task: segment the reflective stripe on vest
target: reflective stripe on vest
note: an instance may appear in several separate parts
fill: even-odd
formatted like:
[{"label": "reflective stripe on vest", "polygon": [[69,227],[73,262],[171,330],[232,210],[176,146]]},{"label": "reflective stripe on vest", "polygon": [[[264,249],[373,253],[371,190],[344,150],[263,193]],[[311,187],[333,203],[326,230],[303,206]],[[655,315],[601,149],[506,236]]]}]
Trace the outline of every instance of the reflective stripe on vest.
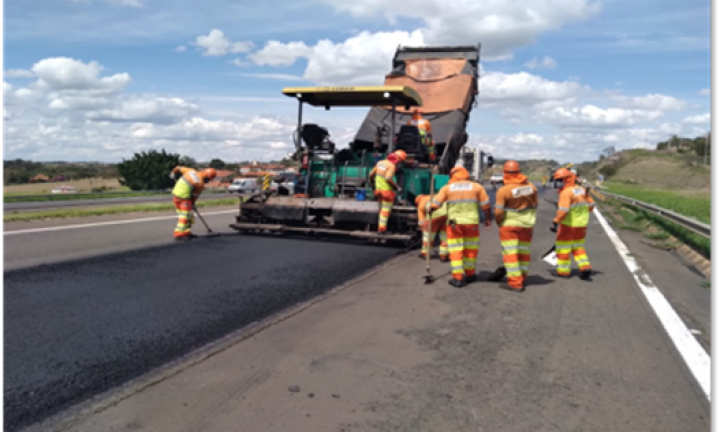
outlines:
[{"label": "reflective stripe on vest", "polygon": [[390,185],[384,177],[386,171],[392,163],[387,160],[384,160],[379,162],[376,166],[377,170],[375,178],[375,189],[382,191],[391,191],[392,189]]}]

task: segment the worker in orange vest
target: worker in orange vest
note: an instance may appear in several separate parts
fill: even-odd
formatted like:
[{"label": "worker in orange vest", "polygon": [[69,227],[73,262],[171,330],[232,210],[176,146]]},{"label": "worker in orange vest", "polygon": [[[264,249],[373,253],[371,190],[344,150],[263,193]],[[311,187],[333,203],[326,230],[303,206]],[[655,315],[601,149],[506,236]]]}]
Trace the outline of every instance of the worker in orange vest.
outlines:
[{"label": "worker in orange vest", "polygon": [[570,254],[572,253],[581,271],[581,279],[589,281],[592,269],[584,245],[590,214],[595,205],[594,200],[586,193],[586,189],[576,184],[576,174],[565,168],[560,168],[555,175],[555,179],[563,180],[564,184],[559,194],[558,208],[554,221],[557,231],[555,252],[557,257],[556,277],[569,277],[571,272],[571,261]]},{"label": "worker in orange vest", "polygon": [[510,160],[503,165],[503,179],[504,185],[496,192],[495,219],[498,226],[500,239],[503,250],[503,260],[507,276],[507,284],[502,284],[501,287],[522,293],[525,289],[525,282],[529,268],[532,241],[538,203],[538,192],[536,186],[528,181],[527,177],[522,174],[518,162]]},{"label": "worker in orange vest", "polygon": [[213,168],[208,168],[201,171],[197,171],[191,168],[181,166],[177,166],[170,172],[170,178],[174,180],[177,175],[181,175],[172,191],[174,203],[178,217],[178,222],[174,232],[174,239],[180,241],[187,240],[198,237],[191,233],[191,227],[194,219],[192,213],[193,208],[196,202],[203,190],[205,185],[216,177],[217,173]]},{"label": "worker in orange vest", "polygon": [[490,200],[485,189],[478,183],[470,181],[468,172],[463,166],[456,166],[450,171],[451,179],[432,200],[432,207],[437,209],[447,202],[447,224],[448,246],[450,257],[452,278],[448,283],[458,289],[477,280],[476,271],[476,262],[478,253],[480,232],[479,231],[480,220],[479,207],[483,210],[485,217],[484,225],[489,228],[491,224],[491,207]]},{"label": "worker in orange vest", "polygon": [[[430,206],[431,196],[422,194],[416,197],[415,204],[418,209],[418,221],[423,233],[422,248],[419,258],[423,258],[432,253],[432,249],[436,236],[440,237],[439,257],[441,261],[446,262],[449,260],[448,255],[448,248],[446,227],[447,219],[447,207],[445,204],[437,210],[433,211]],[[428,212],[431,216],[428,218]]]},{"label": "worker in orange vest", "polygon": [[397,165],[403,162],[407,159],[407,154],[402,150],[397,150],[391,154],[385,159],[378,162],[370,173],[370,180],[375,182],[375,186],[374,195],[380,205],[379,214],[378,233],[382,234],[387,232],[387,225],[395,198],[403,190],[393,179]]},{"label": "worker in orange vest", "polygon": [[436,158],[434,141],[432,137],[432,127],[430,122],[422,117],[422,111],[418,109],[414,110],[412,119],[407,122],[407,125],[414,125],[418,127],[423,145],[427,146],[429,154],[430,160],[434,162]]}]

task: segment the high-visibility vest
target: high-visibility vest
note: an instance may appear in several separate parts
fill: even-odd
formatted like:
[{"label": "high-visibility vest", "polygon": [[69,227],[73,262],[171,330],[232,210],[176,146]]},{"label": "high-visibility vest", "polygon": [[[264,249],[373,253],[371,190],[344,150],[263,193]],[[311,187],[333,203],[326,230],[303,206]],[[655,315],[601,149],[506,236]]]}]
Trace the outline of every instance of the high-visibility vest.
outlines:
[{"label": "high-visibility vest", "polygon": [[535,227],[538,202],[538,196],[537,189],[533,183],[522,183],[520,184],[506,184],[497,191],[495,209],[497,213],[504,212],[504,217],[500,226],[511,226],[527,228]]},{"label": "high-visibility vest", "polygon": [[377,163],[372,172],[375,174],[375,190],[382,191],[389,191],[393,190],[387,180],[393,179],[395,172],[395,165],[387,159],[384,159]]},{"label": "high-visibility vest", "polygon": [[177,167],[174,171],[178,170],[182,173],[182,177],[177,181],[172,193],[179,198],[184,199],[198,199],[204,188],[204,182],[199,172],[193,169],[184,167]]},{"label": "high-visibility vest", "polygon": [[484,187],[477,183],[467,180],[461,180],[457,181],[453,181],[442,188],[433,200],[433,204],[440,207],[443,203],[447,203],[447,212],[448,222],[453,221],[457,224],[480,224],[480,218],[479,209],[481,208],[486,210],[490,208],[490,200]]},{"label": "high-visibility vest", "polygon": [[594,201],[591,197],[587,195],[584,188],[577,186],[570,186],[561,191],[558,204],[558,212],[567,212],[567,216],[560,223],[570,227],[586,227],[589,222],[590,211],[595,205]]},{"label": "high-visibility vest", "polygon": [[447,204],[443,204],[439,209],[434,210],[430,208],[430,195],[422,195],[419,201],[418,208],[418,220],[421,222],[425,220],[428,212],[432,211],[431,216],[433,221],[434,220],[447,217]]}]

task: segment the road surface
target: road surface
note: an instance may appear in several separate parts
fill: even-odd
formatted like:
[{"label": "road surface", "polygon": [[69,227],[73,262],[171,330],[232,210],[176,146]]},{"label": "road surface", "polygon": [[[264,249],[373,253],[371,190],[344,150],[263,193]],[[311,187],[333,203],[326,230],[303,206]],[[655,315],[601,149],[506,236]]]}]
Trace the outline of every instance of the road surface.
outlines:
[{"label": "road surface", "polygon": [[[168,195],[152,195],[154,196],[86,199],[48,201],[28,202],[20,202],[4,203],[4,213],[53,210],[71,208],[89,208],[106,207],[120,205],[128,205],[154,203],[172,203],[172,198]],[[235,196],[227,193],[217,193],[202,195],[201,200],[228,198]]]},{"label": "road surface", "polygon": [[[5,235],[6,262],[16,269],[5,273],[4,284],[5,316],[5,412],[6,430],[14,430],[103,390],[108,389],[263,317],[324,291],[394,256],[396,249],[235,235],[197,240],[189,244],[174,244],[171,239],[174,220],[90,227],[55,231],[28,232]],[[208,223],[220,231],[232,221],[232,214],[208,216]],[[70,262],[64,260],[88,255],[94,256]],[[54,262],[37,267],[26,266]]]},{"label": "road surface", "polygon": [[[543,200],[533,249],[532,284],[522,296],[497,290],[494,284],[482,282],[458,291],[447,285],[448,265],[433,261],[433,274],[441,278],[433,285],[423,285],[424,263],[411,253],[363,282],[203,362],[146,389],[138,389],[127,399],[83,418],[72,430],[226,430],[243,423],[253,430],[362,430],[364,426],[389,431],[405,426],[413,430],[484,430],[676,430],[708,430],[708,405],[615,250],[594,218],[588,236],[588,253],[598,273],[591,284],[553,279],[538,256],[552,244],[552,235],[546,229],[553,212]],[[161,365],[274,312],[315,295],[393,257],[395,250],[284,239],[232,236],[176,245],[167,240],[175,221],[168,220],[5,235],[6,257],[17,270],[5,273],[6,429],[15,430]],[[483,231],[479,268],[483,277],[501,263],[496,227]],[[225,229],[232,215],[207,216],[214,229]],[[61,263],[65,257],[94,256],[70,263]],[[302,394],[288,393],[289,385],[300,385]],[[19,269],[42,262],[56,262],[48,266]],[[42,229],[39,223],[21,229]]]}]

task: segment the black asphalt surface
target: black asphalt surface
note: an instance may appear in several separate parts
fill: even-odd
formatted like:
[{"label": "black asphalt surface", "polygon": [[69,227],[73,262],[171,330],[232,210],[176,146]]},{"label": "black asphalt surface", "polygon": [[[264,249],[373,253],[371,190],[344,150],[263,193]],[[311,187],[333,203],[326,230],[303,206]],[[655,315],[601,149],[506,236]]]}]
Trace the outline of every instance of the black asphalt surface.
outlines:
[{"label": "black asphalt surface", "polygon": [[[174,220],[157,221],[5,236],[6,250],[5,294],[5,429],[13,431],[42,419],[100,392],[110,389],[244,326],[325,291],[383,262],[398,251],[391,248],[287,239],[233,235],[198,240],[190,244],[173,244],[171,238]],[[232,214],[206,217],[214,230],[228,232]],[[193,231],[203,234],[199,221]],[[485,187],[494,200],[492,187]]]},{"label": "black asphalt surface", "polygon": [[[4,213],[31,211],[36,211],[60,209],[80,207],[101,207],[109,206],[154,203],[165,203],[172,202],[172,198],[168,195],[153,195],[153,196],[86,199],[49,201],[4,203]],[[226,198],[233,197],[237,195],[225,194],[206,194],[202,196],[202,200]]]},{"label": "black asphalt surface", "polygon": [[5,272],[5,429],[14,431],[101,391],[109,389],[224,335],[300,301],[307,299],[349,279],[393,256],[397,250],[388,248],[247,236],[229,236],[195,241],[190,244],[175,244],[76,261]]}]

